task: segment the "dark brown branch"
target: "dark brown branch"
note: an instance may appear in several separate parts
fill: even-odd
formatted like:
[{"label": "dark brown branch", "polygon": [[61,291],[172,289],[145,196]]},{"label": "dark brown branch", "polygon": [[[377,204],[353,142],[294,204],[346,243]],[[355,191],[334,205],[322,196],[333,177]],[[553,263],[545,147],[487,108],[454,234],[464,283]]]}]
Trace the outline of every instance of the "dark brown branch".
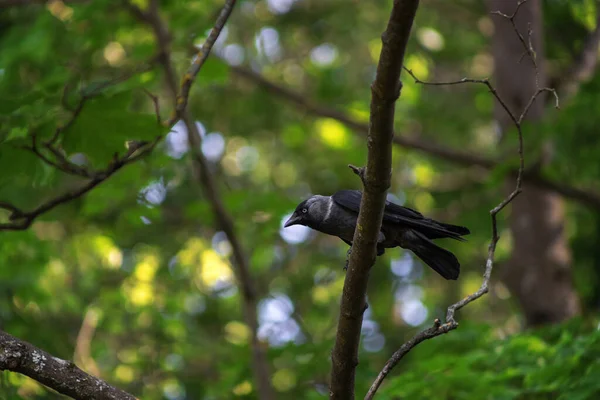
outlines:
[{"label": "dark brown branch", "polygon": [[126,165],[135,161],[151,152],[161,138],[160,135],[154,142],[145,144],[141,149],[137,147],[129,149],[124,156],[115,158],[106,169],[94,172],[90,180],[78,188],[62,194],[42,204],[33,210],[27,212],[19,210],[19,212],[14,211],[9,218],[11,222],[7,223],[0,223],[0,231],[5,230],[23,230],[28,228],[36,218],[60,205],[82,196],[103,182],[119,170]]},{"label": "dark brown branch", "polygon": [[[546,88],[539,88],[536,78],[536,90],[518,117],[511,111],[488,80],[463,79],[459,81],[443,83],[433,83],[420,81],[409,69],[405,70],[419,83],[429,85],[451,85],[463,83],[476,83],[486,85],[490,91],[508,114],[517,130],[519,146],[518,151],[520,161],[514,190],[494,208],[490,212],[492,223],[492,236],[490,241],[482,283],[477,291],[448,307],[444,325],[439,319],[435,320],[433,326],[420,332],[398,349],[386,363],[384,367],[377,377],[366,395],[364,400],[371,400],[374,396],[385,378],[403,357],[421,342],[439,336],[457,328],[459,323],[454,318],[455,312],[489,292],[489,283],[493,268],[495,252],[499,237],[497,223],[497,215],[521,193],[524,169],[523,136],[521,124],[529,109],[539,95],[546,91],[553,92],[556,98],[556,105],[558,109],[558,97],[554,89]],[[520,36],[514,23],[514,19],[519,7],[528,0],[522,0],[517,5],[515,12],[510,16],[500,13],[500,15],[510,20],[516,32]],[[535,65],[534,55],[533,51],[528,53]],[[526,43],[522,40],[523,45],[527,48]]]},{"label": "dark brown branch", "polygon": [[[85,105],[88,100],[98,95],[106,88],[127,80],[137,73],[148,70],[150,63],[141,66],[113,80],[109,80],[86,93],[82,93],[81,97],[76,106],[71,111],[71,116],[65,124],[59,125],[50,139],[43,143],[45,149],[49,151],[54,156],[54,160],[44,154],[38,143],[36,133],[32,134],[32,145],[25,148],[32,152],[45,163],[57,169],[67,173],[89,179],[88,181],[78,188],[57,196],[40,205],[33,210],[27,212],[16,208],[2,207],[12,212],[9,217],[10,223],[0,223],[0,230],[23,230],[29,228],[36,218],[60,205],[82,196],[114,174],[124,166],[137,160],[151,152],[163,136],[159,136],[152,142],[142,143],[135,146],[130,146],[122,157],[116,155],[106,169],[95,171],[77,165],[68,160],[65,156],[55,145],[62,133],[72,126],[83,110]],[[65,108],[69,109],[66,99],[68,90],[65,86],[62,102]],[[3,202],[1,204],[7,205],[9,203]]]},{"label": "dark brown branch", "polygon": [[157,7],[156,0],[152,0],[147,10],[144,10],[129,0],[123,0],[124,6],[139,20],[147,24],[153,31],[158,43],[159,53],[158,60],[166,70],[168,80],[176,79],[172,82],[169,82],[169,91],[175,90],[174,110],[169,118],[163,125],[170,126],[176,123],[187,106],[190,92],[193,83],[209,55],[215,43],[232,12],[237,0],[226,0],[224,5],[215,23],[210,32],[208,37],[196,54],[190,66],[184,75],[178,88],[176,84],[176,80],[177,75],[173,66],[165,59],[171,54],[170,47],[170,35],[165,25],[160,21],[160,17],[156,11]]},{"label": "dark brown branch", "polygon": [[23,341],[0,330],[0,370],[12,371],[26,375],[35,380],[64,395],[83,400],[135,400],[134,396],[112,386],[100,379],[90,375],[81,370],[72,362],[57,358],[27,342]]},{"label": "dark brown branch", "polygon": [[385,200],[391,177],[391,160],[395,104],[400,95],[401,88],[400,75],[406,48],[417,9],[419,4],[419,0],[395,0],[386,29],[382,36],[382,47],[375,80],[371,86],[372,95],[371,99],[370,126],[368,134],[368,155],[366,170],[358,170],[363,182],[364,192],[359,214],[341,300],[339,319],[335,344],[332,354],[332,367],[330,393],[330,399],[338,399],[349,400],[354,399],[355,369],[358,362],[358,351],[363,314],[366,308],[366,297],[367,285],[370,269],[375,262],[377,237],[381,227]]},{"label": "dark brown branch", "polygon": [[[301,94],[295,91],[275,83],[265,78],[261,75],[249,69],[230,65],[231,70],[239,77],[252,81],[267,91],[292,103],[311,114],[334,119],[342,123],[351,129],[364,135],[368,133],[368,124],[357,121],[344,113],[312,102]],[[475,166],[491,170],[502,164],[502,160],[480,156],[472,153],[443,146],[431,141],[426,141],[404,135],[395,134],[393,141],[396,145],[409,149],[417,150],[450,162],[469,167]],[[535,171],[526,171],[522,174],[524,180],[537,186],[558,193],[567,198],[581,203],[589,207],[600,209],[600,194],[591,190],[577,188],[562,182],[556,182],[545,178]],[[519,169],[513,169],[509,173],[516,176]]]},{"label": "dark brown branch", "polygon": [[179,114],[186,108],[191,87],[194,81],[210,53],[223,28],[231,14],[236,3],[236,0],[226,0],[224,5],[208,37],[201,47],[188,70],[184,75],[182,80],[180,93],[177,98],[177,114]]},{"label": "dark brown branch", "polygon": [[251,333],[251,342],[253,370],[260,400],[270,400],[276,398],[270,383],[270,377],[266,354],[258,339],[257,297],[250,271],[249,261],[236,232],[232,219],[223,205],[217,186],[210,172],[208,163],[201,151],[201,134],[186,108],[189,87],[198,73],[231,12],[235,1],[228,0],[219,17],[209,37],[202,48],[203,60],[199,54],[183,80],[182,87],[183,98],[178,94],[177,77],[171,61],[169,32],[168,28],[158,15],[157,1],[153,0],[145,12],[129,2],[125,4],[138,19],[150,25],[156,37],[161,55],[159,61],[165,71],[168,89],[175,104],[175,109],[172,116],[167,123],[172,124],[180,117],[187,129],[189,146],[192,153],[194,168],[215,215],[219,226],[225,233],[233,249],[233,261],[236,277],[242,296],[242,304],[245,322],[249,326]]}]

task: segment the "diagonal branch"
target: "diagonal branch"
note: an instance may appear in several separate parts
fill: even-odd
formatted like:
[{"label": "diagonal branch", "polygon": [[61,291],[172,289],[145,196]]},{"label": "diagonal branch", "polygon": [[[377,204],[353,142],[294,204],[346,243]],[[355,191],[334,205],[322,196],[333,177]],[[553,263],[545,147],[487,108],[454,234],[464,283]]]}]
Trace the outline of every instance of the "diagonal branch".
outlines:
[{"label": "diagonal branch", "polygon": [[60,205],[82,196],[103,182],[123,167],[137,160],[150,153],[162,137],[160,135],[155,141],[137,146],[131,146],[124,156],[115,158],[106,169],[94,172],[91,176],[91,179],[80,187],[57,196],[40,205],[33,210],[27,212],[19,209],[4,202],[0,202],[0,208],[7,209],[12,212],[9,218],[10,222],[6,223],[0,223],[0,231],[7,230],[23,230],[28,229],[36,218]]},{"label": "diagonal branch", "polygon": [[199,177],[199,181],[211,205],[219,226],[225,233],[233,249],[233,259],[234,269],[242,297],[243,315],[251,333],[252,364],[260,400],[270,400],[276,398],[270,383],[269,369],[266,354],[258,339],[257,296],[251,274],[247,255],[243,248],[236,231],[231,217],[224,206],[214,179],[210,172],[208,163],[201,151],[201,134],[186,108],[189,89],[194,77],[199,73],[200,69],[216,40],[232,10],[235,1],[228,0],[225,5],[210,35],[183,80],[181,92],[183,96],[178,94],[177,77],[171,61],[169,46],[170,44],[168,28],[158,15],[158,5],[154,0],[145,12],[127,1],[127,6],[138,19],[150,25],[156,37],[161,54],[160,61],[166,74],[167,85],[175,105],[175,109],[167,124],[171,125],[180,117],[187,129],[189,146],[193,157],[193,165]]},{"label": "diagonal branch", "polygon": [[[521,193],[524,170],[523,139],[522,124],[524,118],[537,97],[544,92],[552,92],[556,99],[556,105],[558,109],[558,97],[555,90],[550,88],[540,88],[536,80],[536,89],[519,116],[512,112],[488,80],[463,79],[459,81],[441,83],[420,81],[409,69],[405,70],[419,83],[429,85],[452,85],[464,83],[475,83],[482,84],[488,87],[490,91],[509,116],[517,130],[519,146],[518,153],[520,162],[514,190],[494,208],[490,212],[492,223],[492,235],[488,250],[484,274],[481,286],[477,291],[448,307],[445,321],[443,325],[439,319],[435,320],[433,326],[420,332],[398,349],[385,364],[382,370],[378,375],[364,399],[371,400],[386,377],[404,356],[420,343],[449,332],[457,328],[459,323],[454,318],[455,312],[488,293],[490,280],[493,267],[495,252],[499,237],[497,223],[497,215]],[[517,5],[515,12],[510,16],[499,13],[502,17],[509,19],[515,30],[514,19],[520,6],[528,0],[521,0]],[[534,63],[535,52],[529,50],[528,53]],[[528,49],[526,42],[521,40],[524,47]]]},{"label": "diagonal branch", "polygon": [[110,385],[102,380],[86,373],[80,369],[72,362],[57,358],[27,342],[21,340],[0,330],[0,371],[5,370],[23,374],[51,388],[64,395],[83,400],[135,400],[134,396]]},{"label": "diagonal branch", "polygon": [[400,75],[406,48],[417,9],[419,4],[419,0],[394,0],[386,30],[382,36],[382,47],[375,80],[371,86],[372,93],[371,102],[370,127],[368,134],[368,156],[366,168],[355,169],[363,180],[364,194],[362,199],[341,300],[340,313],[335,344],[332,354],[332,363],[330,399],[350,400],[354,398],[355,370],[358,360],[358,351],[363,314],[366,308],[366,297],[367,285],[370,269],[375,262],[377,237],[381,227],[386,194],[390,185],[391,173],[391,160],[395,104],[400,95],[401,89]]},{"label": "diagonal branch", "polygon": [[[235,66],[230,66],[231,70],[238,76],[244,79],[249,80],[257,84],[265,90],[294,104],[309,113],[317,116],[335,119],[351,129],[364,135],[368,134],[368,124],[356,120],[346,114],[335,109],[314,103],[298,92],[275,83],[267,79],[261,75],[247,68]],[[503,164],[501,159],[489,158],[468,152],[443,146],[429,140],[425,141],[396,133],[393,139],[393,144],[409,149],[417,150],[450,162],[469,167],[476,166],[487,170],[491,170]],[[596,209],[600,209],[600,193],[590,190],[578,188],[562,182],[557,182],[544,177],[535,171],[527,170],[522,173],[524,180],[539,187],[553,191],[567,198]],[[519,169],[513,169],[508,172],[516,177]]]},{"label": "diagonal branch", "polygon": [[230,16],[234,6],[235,6],[236,0],[227,0],[207,38],[196,55],[192,63],[182,80],[180,93],[177,98],[177,113],[181,113],[186,108],[191,87],[200,70],[208,57],[225,24]]},{"label": "diagonal branch", "polygon": [[129,10],[132,15],[149,26],[153,31],[154,35],[157,40],[159,51],[158,61],[161,63],[167,74],[167,80],[169,80],[169,90],[175,91],[174,98],[174,109],[170,117],[163,125],[170,126],[174,125],[181,116],[187,106],[190,92],[193,83],[209,55],[220,34],[232,12],[237,0],[226,0],[208,37],[196,54],[191,64],[181,80],[180,87],[177,87],[177,75],[170,61],[166,59],[171,54],[170,47],[170,35],[165,25],[161,20],[157,12],[157,0],[151,0],[147,11],[141,8],[130,0],[122,0],[123,5]]}]

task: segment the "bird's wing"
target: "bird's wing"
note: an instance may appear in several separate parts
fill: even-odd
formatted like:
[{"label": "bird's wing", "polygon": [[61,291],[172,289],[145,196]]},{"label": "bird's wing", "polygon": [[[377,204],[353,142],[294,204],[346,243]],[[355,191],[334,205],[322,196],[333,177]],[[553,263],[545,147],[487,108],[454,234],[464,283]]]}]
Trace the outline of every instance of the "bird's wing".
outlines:
[{"label": "bird's wing", "polygon": [[[431,239],[449,237],[457,240],[464,241],[460,236],[465,235],[470,233],[467,228],[448,224],[439,223],[433,220],[426,218],[418,211],[386,201],[384,210],[383,221],[401,225],[420,231],[426,236]],[[362,196],[362,192],[357,190],[341,190],[332,195],[332,198],[338,205],[356,213],[359,212]]]}]

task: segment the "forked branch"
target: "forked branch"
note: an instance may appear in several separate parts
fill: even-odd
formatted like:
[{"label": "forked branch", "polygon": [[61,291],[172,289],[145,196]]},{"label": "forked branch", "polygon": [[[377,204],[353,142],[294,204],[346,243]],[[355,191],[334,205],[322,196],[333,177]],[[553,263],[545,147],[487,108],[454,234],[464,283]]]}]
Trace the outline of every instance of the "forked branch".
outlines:
[{"label": "forked branch", "polygon": [[361,178],[364,188],[364,193],[362,199],[342,294],[335,345],[332,354],[332,366],[330,390],[330,399],[351,400],[355,395],[355,372],[358,361],[358,351],[363,315],[366,308],[366,295],[369,272],[375,261],[377,236],[380,230],[387,191],[390,185],[391,175],[391,159],[395,105],[402,87],[400,76],[406,48],[417,9],[419,4],[419,0],[394,0],[387,27],[382,36],[382,46],[376,76],[371,88],[371,106],[368,136],[368,155],[366,168],[351,167]]},{"label": "forked branch", "polygon": [[[524,164],[522,123],[530,108],[540,94],[544,92],[550,92],[554,94],[557,108],[559,107],[559,100],[555,90],[551,88],[540,88],[536,82],[536,90],[520,114],[516,114],[511,111],[488,79],[471,79],[465,78],[458,81],[446,82],[424,82],[417,78],[410,69],[405,69],[417,83],[428,85],[452,85],[468,83],[473,83],[485,85],[510,117],[517,131],[518,139],[519,167],[515,187],[512,192],[495,207],[490,212],[492,223],[492,235],[488,251],[482,284],[477,291],[448,307],[444,324],[439,319],[435,320],[433,326],[420,332],[400,347],[386,363],[367,393],[364,400],[369,400],[373,398],[385,378],[404,356],[420,343],[449,332],[457,328],[459,323],[455,320],[455,312],[488,293],[491,275],[493,268],[495,252],[499,237],[497,223],[497,214],[501,211],[517,197],[521,191],[524,171]],[[517,5],[515,12],[510,16],[500,13],[496,13],[508,19],[513,25],[527,53],[535,64],[535,53],[531,47],[518,32],[514,23],[518,10],[527,0],[522,0]]]}]

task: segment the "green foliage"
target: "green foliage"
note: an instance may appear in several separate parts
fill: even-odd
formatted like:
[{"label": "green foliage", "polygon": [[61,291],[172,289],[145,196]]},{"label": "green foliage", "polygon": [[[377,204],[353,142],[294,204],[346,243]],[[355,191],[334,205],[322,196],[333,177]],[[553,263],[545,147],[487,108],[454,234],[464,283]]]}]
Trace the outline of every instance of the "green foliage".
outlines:
[{"label": "green foliage", "polygon": [[102,96],[89,101],[81,115],[77,117],[73,125],[64,133],[63,148],[69,153],[82,152],[87,155],[95,166],[100,167],[106,165],[116,153],[123,152],[126,140],[153,140],[162,133],[160,125],[157,124],[156,117],[150,114],[137,114],[129,112],[129,105],[131,101],[131,93],[124,92],[109,96]]},{"label": "green foliage", "polygon": [[[0,232],[0,321],[3,329],[146,399],[257,399],[250,348],[228,246],[195,173],[184,141],[171,134],[157,146],[152,155],[125,167],[83,197],[60,206],[39,218],[26,232]],[[317,117],[236,73],[220,58],[210,56],[193,86],[188,107],[210,139],[223,139],[223,154],[210,160],[209,167],[247,255],[260,301],[259,312],[273,298],[288,305],[281,321],[270,325],[263,320],[282,314],[281,308],[261,316],[261,332],[278,398],[325,399],[347,247],[331,237],[311,234],[301,243],[287,242],[280,233],[282,219],[305,195],[361,186],[346,164],[364,165],[366,154],[365,138],[331,118]],[[29,151],[34,135],[39,145],[53,136],[59,126],[74,122],[58,136],[57,147],[68,157],[84,154],[84,165],[103,170],[130,140],[151,140],[171,129],[158,126],[153,102],[143,89],[158,97],[161,119],[166,119],[174,107],[160,67],[142,68],[158,53],[152,31],[113,1],[97,0],[12,7],[0,14],[0,196],[26,211],[81,186],[86,180],[57,171]],[[470,227],[469,243],[444,243],[460,258],[462,270],[459,282],[444,282],[416,262],[408,276],[395,276],[390,265],[405,254],[395,249],[378,260],[369,280],[369,305],[357,375],[357,398],[364,394],[390,354],[415,333],[402,311],[414,299],[428,311],[423,324],[443,315],[446,305],[477,289],[490,236],[489,210],[504,196],[502,183],[516,163],[515,132],[507,132],[505,142],[498,143],[492,122],[493,100],[482,85],[424,87],[403,76],[403,93],[396,112],[395,131],[408,137],[505,161],[488,174],[419,152],[394,146],[391,195],[428,215]],[[494,271],[491,295],[460,311],[460,330],[420,345],[394,370],[382,388],[379,398],[498,399],[597,398],[599,334],[586,323],[558,326],[548,331],[518,332],[519,311]],[[239,1],[217,48],[221,57],[237,55],[236,63],[306,97],[309,103],[344,112],[360,122],[368,123],[371,84],[391,1],[362,2],[302,0],[278,14],[269,0]],[[491,76],[489,19],[482,2],[435,0],[420,8],[407,55],[407,64],[421,79],[434,81]],[[577,95],[539,124],[525,125],[526,165],[533,165],[547,139],[555,143],[553,163],[540,172],[558,182],[594,187],[600,178],[597,129],[598,77],[583,85]],[[595,2],[546,0],[544,12],[549,71],[561,71],[570,64],[591,27],[589,15]],[[600,299],[599,219],[597,213],[574,203],[569,206],[569,235],[573,249],[577,286],[593,321]],[[188,69],[193,46],[202,43],[223,0],[197,1],[161,0],[161,16],[170,26],[172,59],[180,76]],[[0,399],[54,399],[58,396],[17,373],[0,373]],[[501,213],[498,270],[511,252],[511,242]],[[270,328],[278,340],[293,332],[282,344],[265,339]],[[257,37],[270,37],[270,56]],[[88,100],[73,120],[73,111],[84,96]],[[0,208],[0,223],[7,222],[8,212]]]},{"label": "green foliage", "polygon": [[595,378],[598,371],[597,357],[600,353],[600,334],[597,328],[575,321],[568,324],[550,329],[523,333],[498,341],[490,327],[470,326],[467,332],[436,339],[436,343],[416,349],[411,356],[412,363],[397,376],[389,380],[381,392],[381,398],[396,398],[427,399],[433,397],[459,399],[486,398],[495,399],[596,399],[600,391],[600,382]]}]

